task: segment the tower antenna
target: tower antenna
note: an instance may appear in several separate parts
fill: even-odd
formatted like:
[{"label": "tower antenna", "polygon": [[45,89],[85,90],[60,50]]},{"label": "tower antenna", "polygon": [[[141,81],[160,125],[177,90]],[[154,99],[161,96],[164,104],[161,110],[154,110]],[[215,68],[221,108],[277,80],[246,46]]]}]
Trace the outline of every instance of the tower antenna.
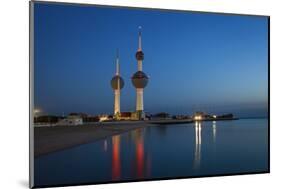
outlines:
[{"label": "tower antenna", "polygon": [[119,61],[119,50],[117,47],[116,58],[116,75],[119,75],[120,74]]},{"label": "tower antenna", "polygon": [[142,33],[141,34],[142,27],[140,26],[138,27],[139,31],[138,33],[139,37],[138,35],[139,44],[138,51],[141,51],[142,49],[142,40],[141,39],[142,35],[141,37]]}]

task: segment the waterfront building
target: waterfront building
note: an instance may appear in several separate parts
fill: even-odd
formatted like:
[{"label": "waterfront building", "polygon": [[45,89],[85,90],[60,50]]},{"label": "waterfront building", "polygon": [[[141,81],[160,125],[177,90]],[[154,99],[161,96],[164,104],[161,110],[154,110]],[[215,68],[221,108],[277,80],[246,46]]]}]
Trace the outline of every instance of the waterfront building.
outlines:
[{"label": "waterfront building", "polygon": [[150,116],[150,119],[153,120],[168,120],[173,118],[170,116],[171,115],[165,112],[161,112]]},{"label": "waterfront building", "polygon": [[143,71],[142,65],[144,58],[144,54],[142,50],[142,40],[141,27],[139,27],[138,42],[138,49],[136,53],[137,64],[138,66],[138,71],[134,73],[134,74],[131,79],[133,84],[136,89],[136,109],[137,119],[140,120],[145,119],[144,106],[143,97],[143,93],[144,89],[148,83],[149,78],[148,77]]},{"label": "waterfront building", "polygon": [[197,121],[199,121],[205,119],[207,114],[203,112],[199,111],[195,112],[195,114],[193,115],[193,119]]},{"label": "waterfront building", "polygon": [[63,118],[63,117],[51,115],[40,115],[42,116],[38,116],[34,118],[34,123],[37,124],[48,124],[46,123],[50,124],[54,124],[58,122],[59,120]]},{"label": "waterfront building", "polygon": [[115,75],[112,79],[111,82],[111,86],[114,91],[114,117],[115,119],[119,119],[120,115],[120,94],[121,90],[124,86],[124,81],[122,77],[120,75],[119,58],[119,53],[117,49],[116,66],[116,71]]},{"label": "waterfront building", "polygon": [[104,114],[102,114],[98,116],[99,118],[99,122],[109,121],[112,120],[112,116],[110,115]]},{"label": "waterfront building", "polygon": [[77,125],[81,125],[83,124],[83,120],[81,116],[77,115],[69,115],[69,116],[65,118],[58,121],[57,125],[67,125],[72,126]]},{"label": "waterfront building", "polygon": [[120,115],[119,120],[139,120],[138,113],[136,112],[121,112]]}]

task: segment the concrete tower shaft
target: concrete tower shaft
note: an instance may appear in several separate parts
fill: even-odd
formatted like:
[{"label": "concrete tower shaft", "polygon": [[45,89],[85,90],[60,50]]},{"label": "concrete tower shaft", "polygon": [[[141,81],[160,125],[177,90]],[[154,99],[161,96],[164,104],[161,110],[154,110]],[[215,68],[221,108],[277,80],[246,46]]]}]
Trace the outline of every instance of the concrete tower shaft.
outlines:
[{"label": "concrete tower shaft", "polygon": [[137,101],[136,102],[136,111],[142,111],[144,110],[143,97],[143,88],[136,88]]},{"label": "concrete tower shaft", "polygon": [[116,114],[120,113],[120,89],[118,90],[114,90],[114,115],[118,115]]}]

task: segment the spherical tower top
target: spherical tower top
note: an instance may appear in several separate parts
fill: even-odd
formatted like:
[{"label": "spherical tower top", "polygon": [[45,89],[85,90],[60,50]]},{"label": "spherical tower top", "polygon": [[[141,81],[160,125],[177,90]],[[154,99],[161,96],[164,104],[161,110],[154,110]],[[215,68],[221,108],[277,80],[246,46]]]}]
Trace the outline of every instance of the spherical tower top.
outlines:
[{"label": "spherical tower top", "polygon": [[148,83],[149,78],[148,77],[145,73],[141,71],[137,71],[132,77],[131,80],[132,78],[132,82],[136,89],[137,88],[145,88]]},{"label": "spherical tower top", "polygon": [[143,51],[139,50],[141,51],[137,51],[136,55],[135,55],[137,60],[144,60],[144,55]]},{"label": "spherical tower top", "polygon": [[111,86],[114,90],[121,89],[124,87],[124,81],[122,77],[118,75],[116,75],[112,78],[111,82]]},{"label": "spherical tower top", "polygon": [[119,60],[119,51],[117,48],[116,64],[116,74],[111,80],[111,87],[115,90],[122,89],[124,86],[124,81],[122,77],[120,75]]}]

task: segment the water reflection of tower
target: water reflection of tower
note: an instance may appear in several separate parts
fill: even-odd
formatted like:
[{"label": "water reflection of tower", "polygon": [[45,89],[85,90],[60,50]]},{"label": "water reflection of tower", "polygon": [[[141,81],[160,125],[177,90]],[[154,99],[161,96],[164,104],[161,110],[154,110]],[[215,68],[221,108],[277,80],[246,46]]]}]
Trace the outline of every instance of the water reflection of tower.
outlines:
[{"label": "water reflection of tower", "polygon": [[141,178],[149,177],[151,173],[151,159],[148,148],[145,148],[145,142],[144,144],[146,129],[137,129],[131,132],[131,138],[134,142],[135,146],[135,154],[132,167],[133,169],[133,173],[134,173],[136,178],[143,179]]},{"label": "water reflection of tower", "polygon": [[107,152],[108,144],[107,143],[107,139],[105,139],[103,144],[103,148],[105,152]]},{"label": "water reflection of tower", "polygon": [[112,137],[112,178],[113,180],[117,180],[120,179],[121,173],[121,168],[120,151],[120,135],[117,135]]},{"label": "water reflection of tower", "polygon": [[144,119],[145,117],[144,109],[143,96],[143,91],[146,86],[148,82],[148,78],[146,74],[142,71],[142,63],[144,59],[144,54],[142,50],[141,28],[142,27],[139,27],[139,37],[138,35],[139,40],[138,49],[136,55],[137,62],[138,66],[138,70],[132,77],[132,82],[134,86],[136,89],[136,112],[138,119]]},{"label": "water reflection of tower", "polygon": [[200,167],[201,155],[201,123],[200,121],[196,121],[195,124],[195,145],[194,162],[194,168],[197,169]]},{"label": "water reflection of tower", "polygon": [[214,160],[218,159],[216,157],[216,143],[217,129],[216,121],[213,121],[212,126],[213,141],[213,156]]},{"label": "water reflection of tower", "polygon": [[215,144],[216,140],[216,121],[213,121],[212,127],[213,135],[213,141]]},{"label": "water reflection of tower", "polygon": [[136,142],[135,140],[136,146],[136,169],[137,177],[139,178],[143,178],[144,174],[144,147],[143,134],[141,128],[140,130],[136,130]]}]

